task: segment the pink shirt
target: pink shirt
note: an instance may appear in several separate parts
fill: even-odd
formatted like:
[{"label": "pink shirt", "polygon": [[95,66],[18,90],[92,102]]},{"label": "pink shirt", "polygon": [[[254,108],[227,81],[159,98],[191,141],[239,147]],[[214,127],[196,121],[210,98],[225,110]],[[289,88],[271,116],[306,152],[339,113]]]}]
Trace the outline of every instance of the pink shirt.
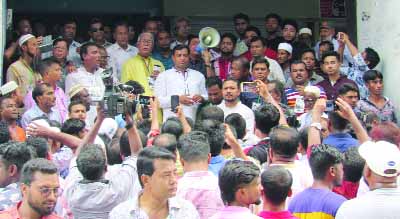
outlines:
[{"label": "pink shirt", "polygon": [[263,211],[259,213],[259,216],[265,219],[298,219],[298,218],[294,216],[288,211],[273,212],[269,211]]},{"label": "pink shirt", "polygon": [[[54,110],[59,111],[59,112],[61,116],[61,120],[63,123],[66,119],[68,112],[67,98],[64,92],[61,87],[56,86],[55,91],[54,89],[54,94],[56,98],[56,103],[54,109]],[[36,105],[36,103],[33,98],[32,95],[32,91],[29,91],[27,95],[26,95],[24,99],[24,103],[25,111],[26,111],[35,105]]]},{"label": "pink shirt", "polygon": [[221,198],[220,191],[218,184],[218,179],[212,172],[206,171],[192,171],[184,174],[182,178],[179,179],[178,184],[177,196],[185,199],[191,202],[196,208],[199,213],[201,219],[207,219],[209,218],[223,208],[224,206]]},{"label": "pink shirt", "polygon": [[[21,200],[16,206],[0,212],[0,218],[3,219],[21,219],[21,216],[19,215],[18,208],[21,206],[22,202]],[[54,214],[50,214],[52,215],[44,216],[40,219],[62,219],[62,217],[60,217]]]},{"label": "pink shirt", "polygon": [[227,206],[209,219],[262,219],[262,218],[258,216],[251,213],[250,209],[244,207],[234,206]]}]

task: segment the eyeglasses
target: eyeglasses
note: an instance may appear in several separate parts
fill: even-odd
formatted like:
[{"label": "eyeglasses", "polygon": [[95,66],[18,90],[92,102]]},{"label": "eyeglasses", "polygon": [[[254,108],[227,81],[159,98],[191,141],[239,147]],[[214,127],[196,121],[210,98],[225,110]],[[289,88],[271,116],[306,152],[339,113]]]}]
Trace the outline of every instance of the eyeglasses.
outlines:
[{"label": "eyeglasses", "polygon": [[93,32],[104,31],[104,28],[102,27],[100,28],[91,28],[90,31]]},{"label": "eyeglasses", "polygon": [[58,187],[56,188],[41,187],[40,189],[39,187],[39,190],[42,195],[42,196],[46,197],[50,196],[51,192],[53,192],[57,198],[58,197],[61,196],[63,191],[62,189]]},{"label": "eyeglasses", "polygon": [[316,99],[310,99],[312,98],[308,99],[304,99],[304,102],[307,102],[312,103],[316,101]]}]

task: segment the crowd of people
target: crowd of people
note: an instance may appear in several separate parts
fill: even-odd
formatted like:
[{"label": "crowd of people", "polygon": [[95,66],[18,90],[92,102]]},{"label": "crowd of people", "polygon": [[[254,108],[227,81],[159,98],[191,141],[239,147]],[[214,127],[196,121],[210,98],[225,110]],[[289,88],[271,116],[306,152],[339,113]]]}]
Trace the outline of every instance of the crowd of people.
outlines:
[{"label": "crowd of people", "polygon": [[[60,27],[60,36],[53,41],[51,57],[43,58],[40,47],[44,38],[37,29],[33,34],[29,19],[21,19],[16,26],[17,37],[11,40],[4,53],[6,82],[0,89],[0,219],[28,218],[32,219],[49,218],[81,219],[96,218],[173,218],[230,219],[241,218],[396,218],[400,211],[396,206],[400,199],[399,179],[400,167],[400,130],[397,124],[395,103],[383,95],[383,74],[374,68],[381,62],[378,53],[372,48],[358,49],[346,33],[336,31],[333,22],[320,21],[319,38],[315,42],[311,28],[299,27],[297,22],[272,13],[265,16],[265,37],[251,22],[248,15],[239,12],[232,19],[236,33],[220,33],[220,42],[215,48],[205,48],[203,38],[192,32],[190,20],[184,17],[175,18],[172,35],[161,18],[148,18],[136,42],[132,42],[131,25],[123,21],[114,23],[111,30],[98,18],[93,18],[87,28],[90,39],[86,42],[76,42],[77,20],[66,20]],[[110,93],[117,94],[124,104],[111,109],[108,100]],[[110,114],[118,108],[118,115]]]}]

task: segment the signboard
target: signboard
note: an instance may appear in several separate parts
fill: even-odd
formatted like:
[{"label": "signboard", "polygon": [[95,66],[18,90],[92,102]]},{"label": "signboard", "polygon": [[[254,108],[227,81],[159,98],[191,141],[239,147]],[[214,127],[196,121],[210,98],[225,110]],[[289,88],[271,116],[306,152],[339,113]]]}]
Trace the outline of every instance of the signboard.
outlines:
[{"label": "signboard", "polygon": [[346,13],[345,0],[320,0],[320,14],[322,18],[342,18],[346,17]]}]

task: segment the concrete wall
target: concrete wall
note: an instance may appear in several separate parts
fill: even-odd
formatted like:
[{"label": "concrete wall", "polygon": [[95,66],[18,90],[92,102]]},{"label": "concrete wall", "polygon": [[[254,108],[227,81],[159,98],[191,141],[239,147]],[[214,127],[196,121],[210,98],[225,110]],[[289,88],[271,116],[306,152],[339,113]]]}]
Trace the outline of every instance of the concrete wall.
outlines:
[{"label": "concrete wall", "polygon": [[400,97],[399,93],[400,73],[400,25],[399,20],[400,4],[400,0],[357,0],[357,27],[358,43],[360,50],[369,47],[374,48],[379,54],[381,58],[381,62],[377,69],[382,71],[384,76],[385,90],[385,95],[392,99],[397,108],[397,115],[400,116]]}]

